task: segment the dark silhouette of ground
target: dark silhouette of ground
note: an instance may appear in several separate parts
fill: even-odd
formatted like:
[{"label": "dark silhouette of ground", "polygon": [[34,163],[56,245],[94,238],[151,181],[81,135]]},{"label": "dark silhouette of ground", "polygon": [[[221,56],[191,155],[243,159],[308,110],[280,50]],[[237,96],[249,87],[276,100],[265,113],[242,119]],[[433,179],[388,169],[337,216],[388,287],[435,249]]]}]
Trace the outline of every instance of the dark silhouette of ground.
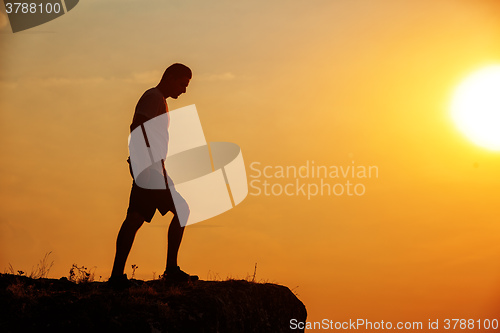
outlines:
[{"label": "dark silhouette of ground", "polygon": [[290,330],[290,319],[305,322],[307,313],[304,304],[285,286],[267,283],[255,283],[244,280],[212,281],[198,281],[172,285],[159,280],[146,281],[132,280],[136,285],[125,290],[117,291],[110,288],[103,282],[91,282],[76,284],[65,279],[36,279],[8,274],[0,274],[0,332],[38,331],[63,332],[233,332],[296,332],[300,330]]}]

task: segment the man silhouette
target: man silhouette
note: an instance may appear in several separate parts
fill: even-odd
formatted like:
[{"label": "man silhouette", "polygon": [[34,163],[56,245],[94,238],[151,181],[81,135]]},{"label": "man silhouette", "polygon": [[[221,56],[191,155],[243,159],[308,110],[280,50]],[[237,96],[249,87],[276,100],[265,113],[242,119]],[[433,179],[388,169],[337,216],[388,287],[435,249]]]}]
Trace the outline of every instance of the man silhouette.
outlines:
[{"label": "man silhouette", "polygon": [[[172,195],[180,196],[174,189],[158,190],[146,189],[138,186],[137,179],[134,179],[131,191],[127,214],[118,234],[116,245],[116,253],[111,276],[109,280],[109,284],[120,287],[129,285],[124,269],[125,264],[133,243],[136,233],[145,221],[149,223],[158,208],[163,216],[169,211],[173,212],[174,216],[170,224],[168,232],[168,243],[166,267],[163,278],[168,281],[179,282],[193,280],[198,280],[197,276],[192,276],[180,270],[177,261],[178,253],[185,227],[181,225],[173,200]],[[191,70],[185,65],[176,63],[166,69],[158,85],[146,91],[138,101],[130,128],[131,132],[140,125],[145,134],[143,123],[153,118],[168,112],[166,98],[172,98],[176,99],[185,92],[192,76]],[[187,204],[183,206],[183,211],[188,211]],[[168,146],[168,134],[164,141]],[[163,176],[166,184],[166,172]],[[181,201],[185,202],[181,196]]]}]

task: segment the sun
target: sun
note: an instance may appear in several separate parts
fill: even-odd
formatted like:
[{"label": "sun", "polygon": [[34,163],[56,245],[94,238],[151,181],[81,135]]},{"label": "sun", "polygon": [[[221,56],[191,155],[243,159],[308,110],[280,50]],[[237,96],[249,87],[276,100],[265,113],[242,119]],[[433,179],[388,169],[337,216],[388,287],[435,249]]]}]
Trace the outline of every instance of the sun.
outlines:
[{"label": "sun", "polygon": [[455,123],[462,132],[473,142],[483,147],[500,152],[500,65],[495,65],[486,67],[475,72],[465,79],[457,88],[454,94],[451,107],[452,117]]}]

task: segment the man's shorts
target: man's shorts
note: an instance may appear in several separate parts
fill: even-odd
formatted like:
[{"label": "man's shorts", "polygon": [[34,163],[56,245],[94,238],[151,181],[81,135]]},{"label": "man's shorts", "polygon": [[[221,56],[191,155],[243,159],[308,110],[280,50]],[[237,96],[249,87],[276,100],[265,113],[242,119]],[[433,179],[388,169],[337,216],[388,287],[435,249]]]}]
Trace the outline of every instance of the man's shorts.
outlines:
[{"label": "man's shorts", "polygon": [[150,222],[157,209],[164,216],[168,211],[172,211],[176,215],[175,205],[171,195],[170,190],[157,190],[145,189],[138,186],[134,182],[131,190],[128,211],[127,209],[127,214],[134,211],[139,213],[144,218],[146,222]]}]

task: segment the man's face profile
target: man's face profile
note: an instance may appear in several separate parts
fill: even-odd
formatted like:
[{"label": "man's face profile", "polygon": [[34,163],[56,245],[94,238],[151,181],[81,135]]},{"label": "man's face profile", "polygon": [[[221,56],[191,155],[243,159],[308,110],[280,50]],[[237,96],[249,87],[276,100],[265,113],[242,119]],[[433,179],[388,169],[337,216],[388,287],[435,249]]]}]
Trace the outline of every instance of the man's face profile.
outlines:
[{"label": "man's face profile", "polygon": [[171,97],[175,99],[176,99],[182,94],[186,92],[186,88],[188,87],[190,80],[188,77],[179,77],[181,78],[174,79],[172,83],[172,93]]}]

